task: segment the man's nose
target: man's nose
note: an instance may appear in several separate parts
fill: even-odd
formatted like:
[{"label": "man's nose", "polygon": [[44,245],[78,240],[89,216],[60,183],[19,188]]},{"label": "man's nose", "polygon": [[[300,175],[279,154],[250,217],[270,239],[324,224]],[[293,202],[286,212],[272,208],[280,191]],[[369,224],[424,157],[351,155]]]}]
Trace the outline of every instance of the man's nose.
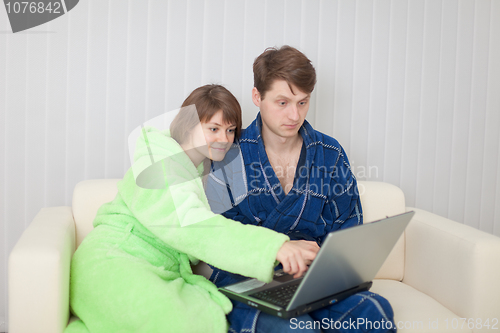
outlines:
[{"label": "man's nose", "polygon": [[289,109],[289,111],[288,116],[290,120],[297,121],[299,120],[299,114],[298,109],[296,105],[291,105]]}]

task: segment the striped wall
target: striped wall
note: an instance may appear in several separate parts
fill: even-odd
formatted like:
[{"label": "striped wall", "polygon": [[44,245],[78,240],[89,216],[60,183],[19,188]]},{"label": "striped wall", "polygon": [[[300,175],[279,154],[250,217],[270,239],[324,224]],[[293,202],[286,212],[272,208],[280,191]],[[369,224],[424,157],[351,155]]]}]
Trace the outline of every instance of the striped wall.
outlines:
[{"label": "striped wall", "polygon": [[127,135],[143,121],[178,107],[191,90],[205,83],[223,83],[242,102],[244,125],[248,125],[258,111],[251,101],[253,59],[269,46],[288,44],[300,48],[313,62],[319,75],[308,119],[316,128],[337,138],[347,151],[357,178],[385,181],[402,187],[408,205],[426,209],[500,237],[500,0],[348,0],[330,1],[326,0],[248,1],[81,0],[71,12],[53,21],[25,32],[12,34],[5,11],[0,7],[0,186],[0,332],[7,330],[7,258],[17,239],[42,206],[70,205],[73,186],[84,179],[121,177],[128,166]]}]

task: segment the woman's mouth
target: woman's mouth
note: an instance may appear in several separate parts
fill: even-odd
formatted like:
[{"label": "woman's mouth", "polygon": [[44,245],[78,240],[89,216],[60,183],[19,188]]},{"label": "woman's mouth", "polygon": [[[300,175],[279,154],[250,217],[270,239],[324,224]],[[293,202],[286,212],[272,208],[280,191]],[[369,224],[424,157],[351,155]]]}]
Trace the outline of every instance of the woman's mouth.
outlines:
[{"label": "woman's mouth", "polygon": [[212,147],[210,148],[217,151],[221,151],[222,152],[226,150],[226,148],[224,147]]}]

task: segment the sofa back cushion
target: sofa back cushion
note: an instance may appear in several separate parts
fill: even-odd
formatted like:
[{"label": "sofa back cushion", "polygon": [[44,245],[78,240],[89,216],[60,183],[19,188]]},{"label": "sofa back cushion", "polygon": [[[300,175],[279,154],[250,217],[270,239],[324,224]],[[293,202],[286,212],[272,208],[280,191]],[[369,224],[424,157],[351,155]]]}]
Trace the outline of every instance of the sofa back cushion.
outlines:
[{"label": "sofa back cushion", "polygon": [[96,217],[97,211],[103,204],[111,201],[115,198],[118,191],[117,186],[119,179],[102,179],[98,180],[88,180],[78,183],[75,187],[73,195],[72,207],[76,230],[76,247],[78,247],[87,234],[93,229],[93,221]]},{"label": "sofa back cushion", "polygon": [[[382,219],[388,216],[400,214],[405,212],[405,202],[404,195],[401,189],[389,183],[369,181],[358,181],[358,187],[362,206],[364,223],[367,223]],[[405,234],[404,232],[375,278],[384,279],[390,279],[402,281],[404,272]]]},{"label": "sofa back cushion", "polygon": [[[78,183],[75,188],[73,198],[73,214],[76,226],[76,247],[80,244],[84,238],[93,228],[93,221],[100,206],[105,203],[113,200],[117,193],[117,185],[118,179],[106,179],[102,180],[89,180]],[[366,223],[381,219],[387,216],[396,215],[405,212],[405,204],[403,192],[397,187],[388,183],[368,181],[359,181],[358,186],[361,199],[364,221]],[[404,269],[404,233],[377,275],[377,278],[402,280]]]}]

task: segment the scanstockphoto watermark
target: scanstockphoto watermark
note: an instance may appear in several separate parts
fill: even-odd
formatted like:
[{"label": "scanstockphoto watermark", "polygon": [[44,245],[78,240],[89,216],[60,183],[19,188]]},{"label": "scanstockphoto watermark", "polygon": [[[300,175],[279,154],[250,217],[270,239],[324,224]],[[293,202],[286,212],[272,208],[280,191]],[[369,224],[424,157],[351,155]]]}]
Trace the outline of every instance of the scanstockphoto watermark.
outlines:
[{"label": "scanstockphoto watermark", "polygon": [[367,331],[365,330],[379,329],[388,330],[393,328],[411,330],[423,330],[427,331],[431,330],[450,329],[464,329],[477,330],[484,329],[499,330],[499,319],[497,318],[438,318],[429,318],[428,320],[400,321],[394,322],[382,320],[378,321],[373,321],[363,318],[352,319],[341,321],[336,321],[332,319],[325,318],[320,321],[300,321],[295,317],[290,320],[290,328],[299,330],[306,329],[353,329]]},{"label": "scanstockphoto watermark", "polygon": [[391,321],[387,321],[383,319],[379,321],[371,321],[367,319],[363,318],[358,318],[354,320],[350,317],[349,320],[339,321],[332,319],[325,318],[320,321],[301,321],[296,318],[292,318],[290,321],[290,328],[299,330],[308,329],[318,329],[327,330],[334,329],[339,330],[341,329],[346,330],[350,330],[350,329],[366,331],[369,330],[378,329],[387,330],[394,329],[394,325]]}]

